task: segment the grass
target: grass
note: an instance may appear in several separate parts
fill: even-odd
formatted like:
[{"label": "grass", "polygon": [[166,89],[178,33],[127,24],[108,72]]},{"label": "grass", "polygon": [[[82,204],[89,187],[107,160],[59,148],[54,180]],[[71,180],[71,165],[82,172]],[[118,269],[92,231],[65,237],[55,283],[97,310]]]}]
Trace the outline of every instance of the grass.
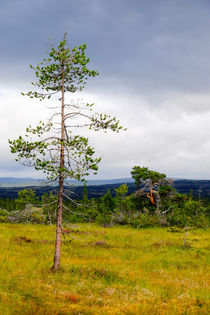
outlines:
[{"label": "grass", "polygon": [[209,314],[208,275],[210,242],[208,236],[208,231],[202,230],[187,231],[187,235],[178,231],[174,233],[165,229],[160,228],[136,230],[126,227],[103,228],[93,224],[89,225],[81,224],[79,228],[74,229],[70,235],[65,237],[62,247],[61,269],[56,273],[51,271],[54,249],[55,226],[38,225],[0,224],[0,314],[60,314],[162,314]]}]

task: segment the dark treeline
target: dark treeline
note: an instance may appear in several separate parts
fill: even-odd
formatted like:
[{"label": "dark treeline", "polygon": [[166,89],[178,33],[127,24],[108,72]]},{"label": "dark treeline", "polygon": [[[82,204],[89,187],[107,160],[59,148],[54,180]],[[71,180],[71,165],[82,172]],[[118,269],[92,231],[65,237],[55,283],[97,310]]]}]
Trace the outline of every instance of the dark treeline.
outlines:
[{"label": "dark treeline", "polygon": [[[96,186],[79,186],[65,186],[64,191],[64,197],[63,222],[69,223],[86,222],[95,222],[107,226],[111,226],[115,224],[128,224],[137,228],[153,226],[180,226],[209,227],[210,203],[209,197],[210,185],[210,181],[177,180],[173,181],[167,178],[165,174],[150,170],[146,167],[134,166],[131,172],[134,183],[115,184]],[[6,222],[29,223],[37,223],[54,224],[56,221],[56,216],[58,201],[58,187],[40,186],[41,187],[13,188],[0,188],[0,221]]]},{"label": "dark treeline", "polygon": [[[178,192],[184,194],[189,194],[191,190],[195,199],[200,197],[210,199],[210,180],[174,180],[173,186],[175,187]],[[25,187],[0,187],[0,199],[16,199],[18,196],[18,192],[25,188],[29,189],[33,189],[38,197],[41,197],[45,193],[49,193],[56,190],[57,188],[53,186],[29,186]],[[87,186],[87,190],[88,198],[95,198],[102,197],[109,190],[113,197],[116,193],[115,188],[119,187],[122,184],[106,184],[104,185],[95,185]],[[71,186],[70,188],[73,193],[71,198],[77,199],[81,199],[83,192],[83,186]],[[136,189],[135,183],[126,183],[128,187],[128,194],[134,193]]]},{"label": "dark treeline", "polygon": [[[136,228],[150,227],[155,226],[177,226],[182,227],[191,226],[205,228],[209,226],[210,202],[207,198],[202,198],[199,185],[198,190],[193,196],[193,191],[188,189],[189,193],[185,194],[180,194],[166,178],[160,176],[164,175],[154,172],[150,176],[151,181],[155,174],[155,182],[151,182],[145,181],[145,186],[133,184],[113,185],[74,187],[75,191],[65,186],[65,192],[66,196],[64,201],[63,226],[66,223],[95,222],[107,226],[112,226],[116,224],[124,225],[127,224]],[[56,220],[57,202],[56,187],[35,187],[25,189],[15,188],[5,188],[4,191],[12,191],[14,198],[0,198],[0,222],[29,223],[55,224]],[[158,179],[157,174],[161,177]]]},{"label": "dark treeline", "polygon": [[[16,199],[18,196],[18,192],[24,189],[24,188],[29,189],[31,189],[35,191],[37,196],[40,197],[45,193],[49,193],[55,191],[57,191],[58,187],[52,186],[28,186],[26,187],[0,187],[0,199]],[[104,185],[94,185],[88,186],[88,198],[97,198],[103,196],[109,189],[113,197],[116,193],[115,188],[119,187],[122,184],[108,184]],[[72,198],[75,199],[81,199],[83,194],[83,186],[67,186],[64,188],[72,191]],[[128,187],[128,193],[130,194],[134,192],[135,190],[135,184],[133,183],[127,183]]]}]

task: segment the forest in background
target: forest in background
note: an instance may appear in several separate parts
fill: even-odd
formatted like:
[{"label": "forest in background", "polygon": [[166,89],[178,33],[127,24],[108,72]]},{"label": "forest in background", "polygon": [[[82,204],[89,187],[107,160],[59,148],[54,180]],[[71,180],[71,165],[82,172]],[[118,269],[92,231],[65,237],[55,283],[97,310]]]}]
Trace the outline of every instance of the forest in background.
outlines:
[{"label": "forest in background", "polygon": [[[174,180],[167,179],[165,174],[152,171],[145,167],[134,166],[131,172],[134,181],[133,183],[87,186],[85,182],[83,186],[65,186],[65,192],[63,218],[63,232],[68,231],[69,224],[89,222],[97,223],[104,226],[123,225],[127,225],[137,228],[141,228],[159,226],[175,226],[183,228],[190,227],[205,228],[209,227],[210,210],[209,189],[210,181]],[[56,224],[57,198],[57,193],[58,187],[53,186],[39,186],[35,187],[20,188],[16,187],[12,188],[0,188],[0,221],[14,223],[31,223]]]},{"label": "forest in background", "polygon": [[[127,181],[128,179],[119,183],[119,179],[112,179],[113,183],[109,183],[105,184],[104,182],[112,182],[108,180],[99,181],[88,181],[87,186],[87,193],[89,198],[95,198],[103,196],[110,189],[111,194],[115,196],[115,188],[119,187],[121,184],[126,183],[128,187],[128,193],[130,194],[135,191],[135,182]],[[199,198],[200,195],[203,198],[210,199],[210,180],[201,180],[179,179],[175,179],[173,185],[179,193],[188,194],[192,190],[195,197]],[[14,199],[18,197],[18,192],[24,188],[29,189],[33,189],[36,193],[37,196],[42,196],[46,192],[48,193],[56,188],[51,186],[45,185],[32,185],[30,180],[30,184],[23,187],[20,183],[15,186],[9,186],[4,185],[3,180],[0,188],[0,199]],[[72,185],[71,189],[75,194],[79,198],[81,198],[83,193],[83,185]],[[94,182],[95,184],[91,183]],[[103,184],[100,183],[103,182]]]}]

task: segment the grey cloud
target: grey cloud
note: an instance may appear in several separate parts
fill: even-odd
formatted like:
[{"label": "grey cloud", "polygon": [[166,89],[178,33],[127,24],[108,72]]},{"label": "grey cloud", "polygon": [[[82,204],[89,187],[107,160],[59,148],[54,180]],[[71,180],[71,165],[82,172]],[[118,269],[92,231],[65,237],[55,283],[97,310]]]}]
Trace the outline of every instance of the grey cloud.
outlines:
[{"label": "grey cloud", "polygon": [[[128,131],[124,136],[101,138],[96,135],[92,138],[99,155],[104,156],[100,173],[102,177],[113,177],[113,169],[115,176],[126,177],[134,164],[144,164],[173,176],[190,176],[190,172],[197,176],[197,171],[203,178],[206,169],[210,169],[208,160],[209,152],[209,132],[207,120],[209,116],[210,58],[209,16],[210,12],[210,2],[206,0],[129,0],[61,0],[12,0],[2,2],[0,6],[0,40],[1,94],[5,86],[11,87],[12,97],[0,94],[0,107],[2,126],[6,124],[2,117],[7,117],[9,108],[14,108],[11,131],[7,125],[8,134],[20,133],[31,114],[24,99],[24,106],[16,95],[22,90],[27,90],[33,74],[28,67],[28,63],[38,63],[49,49],[49,36],[55,44],[61,39],[67,27],[69,34],[69,43],[75,45],[86,42],[88,47],[87,52],[91,59],[91,67],[100,71],[100,76],[89,82],[84,96],[94,95],[98,109],[112,113],[121,119],[124,125],[128,127]],[[3,172],[2,167],[7,170],[11,167],[7,163],[8,149],[3,149],[7,144],[1,141],[1,152],[5,154],[1,159],[0,168]],[[27,117],[16,114],[17,106],[22,106],[22,113],[27,108]],[[19,173],[20,169],[18,165],[10,170]],[[24,174],[29,174],[30,170],[26,169]],[[24,117],[24,122],[17,122]]]},{"label": "grey cloud", "polygon": [[[50,36],[54,42],[59,41],[67,27],[70,33],[69,38],[73,43],[78,44],[84,41],[88,42],[88,52],[94,65],[104,76],[117,77],[119,84],[131,84],[141,93],[148,93],[152,90],[165,90],[169,89],[189,91],[193,90],[206,91],[210,84],[210,78],[209,74],[210,68],[210,40],[208,32],[210,25],[209,18],[210,4],[206,1],[169,1],[165,0],[155,1],[113,1],[109,0],[103,1],[91,0],[74,1],[64,0],[61,5],[59,1],[31,1],[17,0],[5,2],[2,9],[0,26],[2,30],[1,39],[3,49],[0,54],[3,63],[12,64],[20,63],[26,65],[31,62],[38,62],[49,47],[47,39]],[[14,68],[10,67],[9,71],[10,77]],[[24,76],[24,72],[19,75]]]}]

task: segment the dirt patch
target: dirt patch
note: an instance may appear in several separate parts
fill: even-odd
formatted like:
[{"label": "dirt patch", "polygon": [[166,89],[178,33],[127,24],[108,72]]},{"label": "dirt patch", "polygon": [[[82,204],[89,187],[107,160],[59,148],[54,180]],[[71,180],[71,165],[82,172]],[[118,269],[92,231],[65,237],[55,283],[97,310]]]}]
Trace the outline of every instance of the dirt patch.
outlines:
[{"label": "dirt patch", "polygon": [[114,247],[112,245],[108,244],[104,241],[102,240],[103,241],[90,242],[86,242],[88,243],[81,245],[84,247],[93,247],[110,248]]},{"label": "dirt patch", "polygon": [[34,240],[28,237],[23,236],[20,236],[13,238],[14,241],[20,244],[25,243],[32,243],[47,244],[54,243],[54,241],[50,240],[45,240],[47,239],[41,240]]},{"label": "dirt patch", "polygon": [[102,247],[109,247],[109,245],[104,241],[97,241],[95,244],[95,246]]},{"label": "dirt patch", "polygon": [[67,235],[74,234],[82,235],[85,234],[89,234],[89,232],[87,231],[82,231],[78,229],[77,230],[73,229],[66,229],[62,230],[62,233]]},{"label": "dirt patch", "polygon": [[31,239],[26,237],[21,236],[19,237],[15,237],[15,241],[18,243],[27,242],[25,243],[30,243],[33,241]]},{"label": "dirt patch", "polygon": [[156,242],[152,244],[151,245],[151,246],[156,248],[160,248],[164,246],[176,246],[177,244],[173,242],[169,241],[164,242],[162,241],[158,242]]}]

